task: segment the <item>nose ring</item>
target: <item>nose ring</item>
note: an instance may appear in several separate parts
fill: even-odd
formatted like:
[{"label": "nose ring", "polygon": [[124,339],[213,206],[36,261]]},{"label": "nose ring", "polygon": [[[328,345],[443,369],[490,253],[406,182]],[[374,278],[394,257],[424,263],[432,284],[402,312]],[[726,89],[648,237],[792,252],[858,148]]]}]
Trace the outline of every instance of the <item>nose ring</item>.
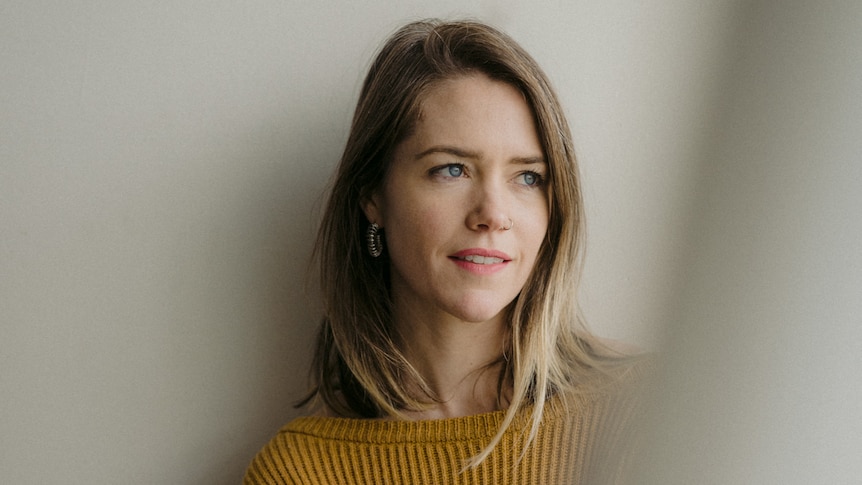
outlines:
[{"label": "nose ring", "polygon": [[510,218],[508,227],[504,227],[501,229],[505,230],[509,230],[512,229],[514,225],[514,221]]}]

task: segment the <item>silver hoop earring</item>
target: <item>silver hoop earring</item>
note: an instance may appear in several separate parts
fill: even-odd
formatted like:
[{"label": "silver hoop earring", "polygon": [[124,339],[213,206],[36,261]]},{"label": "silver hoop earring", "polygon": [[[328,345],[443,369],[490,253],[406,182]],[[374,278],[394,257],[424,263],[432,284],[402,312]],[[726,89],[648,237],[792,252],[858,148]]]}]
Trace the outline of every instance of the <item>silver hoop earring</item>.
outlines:
[{"label": "silver hoop earring", "polygon": [[375,223],[371,223],[368,227],[366,233],[366,237],[367,249],[370,255],[375,258],[379,257],[382,253],[383,248],[382,237],[379,226]]},{"label": "silver hoop earring", "polygon": [[512,229],[514,225],[514,221],[510,218],[508,227],[503,227],[502,229],[507,231]]}]

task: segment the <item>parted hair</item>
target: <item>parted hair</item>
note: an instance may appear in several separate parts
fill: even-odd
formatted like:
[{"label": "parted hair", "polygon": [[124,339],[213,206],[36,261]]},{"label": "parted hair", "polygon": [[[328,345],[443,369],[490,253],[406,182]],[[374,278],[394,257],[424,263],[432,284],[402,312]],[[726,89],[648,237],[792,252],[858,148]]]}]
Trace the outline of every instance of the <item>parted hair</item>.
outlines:
[{"label": "parted hair", "polygon": [[440,81],[479,73],[517,88],[530,107],[549,171],[548,185],[549,225],[534,267],[520,294],[507,308],[509,335],[498,389],[508,409],[498,434],[469,464],[477,464],[485,458],[522,407],[532,406],[528,445],[537,432],[546,400],[556,392],[580,392],[588,376],[603,363],[594,350],[596,345],[582,324],[576,298],[584,232],[582,195],[571,134],[563,110],[547,78],[532,57],[509,36],[492,27],[475,21],[445,22],[430,20],[409,23],[389,37],[372,63],[363,84],[344,152],[333,180],[315,246],[324,310],[311,373],[312,388],[301,404],[317,399],[333,414],[348,417],[403,417],[403,411],[421,409],[435,398],[420,375],[403,355],[393,325],[389,281],[389,261],[386,253],[375,259],[366,252],[365,233],[369,224],[360,206],[382,185],[396,147],[410,135],[420,114],[423,96]]}]

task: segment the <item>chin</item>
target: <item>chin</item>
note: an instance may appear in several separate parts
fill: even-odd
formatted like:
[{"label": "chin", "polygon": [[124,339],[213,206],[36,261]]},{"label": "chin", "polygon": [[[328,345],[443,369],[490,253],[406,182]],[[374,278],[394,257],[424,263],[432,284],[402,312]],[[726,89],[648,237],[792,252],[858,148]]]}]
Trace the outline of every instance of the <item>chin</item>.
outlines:
[{"label": "chin", "polygon": [[452,314],[461,320],[471,323],[481,323],[489,321],[496,318],[502,314],[508,304],[504,305],[496,304],[497,305],[475,304],[455,309]]},{"label": "chin", "polygon": [[498,315],[494,315],[486,316],[473,316],[471,315],[459,317],[462,321],[467,323],[474,324],[479,324],[488,322]]}]

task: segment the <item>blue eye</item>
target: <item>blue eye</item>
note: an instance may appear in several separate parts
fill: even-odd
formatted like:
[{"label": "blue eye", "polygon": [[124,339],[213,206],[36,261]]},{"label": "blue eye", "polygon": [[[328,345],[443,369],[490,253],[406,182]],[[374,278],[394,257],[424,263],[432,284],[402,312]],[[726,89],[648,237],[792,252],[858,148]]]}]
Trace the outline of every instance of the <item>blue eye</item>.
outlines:
[{"label": "blue eye", "polygon": [[524,185],[531,186],[536,186],[541,185],[542,181],[542,176],[538,173],[530,171],[526,171],[521,174],[522,179]]},{"label": "blue eye", "polygon": [[453,181],[456,179],[467,178],[466,169],[464,165],[459,163],[449,163],[451,164],[440,165],[433,168],[428,172],[430,176],[441,181]]}]

